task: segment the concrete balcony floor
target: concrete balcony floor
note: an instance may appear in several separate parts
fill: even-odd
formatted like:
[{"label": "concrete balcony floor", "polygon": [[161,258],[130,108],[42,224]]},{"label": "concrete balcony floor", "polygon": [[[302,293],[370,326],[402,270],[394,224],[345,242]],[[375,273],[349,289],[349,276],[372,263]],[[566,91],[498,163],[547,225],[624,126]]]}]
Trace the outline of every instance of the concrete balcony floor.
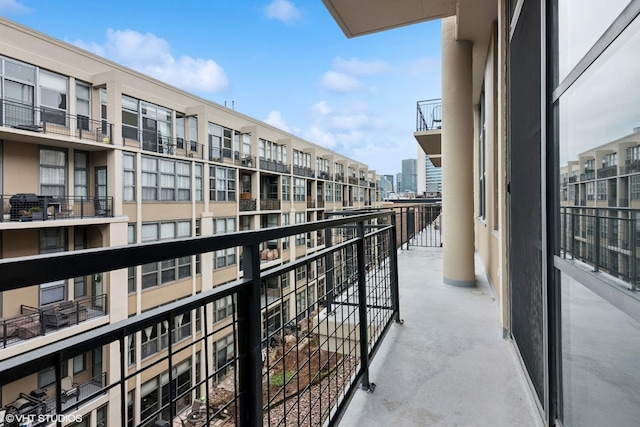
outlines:
[{"label": "concrete balcony floor", "polygon": [[413,248],[399,252],[400,313],[405,325],[393,325],[372,362],[369,379],[377,386],[374,392],[357,391],[340,422],[341,426],[543,426],[512,344],[503,338],[496,301],[483,272],[476,266],[477,288],[461,288],[442,284],[442,248]]}]

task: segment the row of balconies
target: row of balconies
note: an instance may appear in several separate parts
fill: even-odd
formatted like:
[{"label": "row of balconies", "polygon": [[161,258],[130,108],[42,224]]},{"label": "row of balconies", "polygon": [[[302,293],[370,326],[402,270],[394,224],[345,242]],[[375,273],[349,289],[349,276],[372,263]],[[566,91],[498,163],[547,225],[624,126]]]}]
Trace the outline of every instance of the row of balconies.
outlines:
[{"label": "row of balconies", "polygon": [[[84,116],[76,116],[48,108],[32,106],[25,104],[2,99],[0,103],[0,126],[40,133],[62,135],[87,141],[113,144],[113,125],[103,120],[92,120]],[[142,130],[124,125],[122,129],[123,141],[123,146],[135,147],[145,151],[182,157],[204,159],[204,146],[196,141],[190,141],[180,137],[175,138],[158,132]],[[255,157],[225,148],[212,150],[209,154],[209,160],[224,163],[228,162],[242,167],[257,168]],[[291,173],[291,167],[281,162],[264,159],[260,159],[260,169],[281,173]],[[312,178],[316,178],[316,173],[312,168],[293,165],[293,171],[295,175]],[[317,175],[319,179],[328,180],[334,179],[328,171],[319,171]],[[335,180],[343,183],[343,174],[336,174]]]}]

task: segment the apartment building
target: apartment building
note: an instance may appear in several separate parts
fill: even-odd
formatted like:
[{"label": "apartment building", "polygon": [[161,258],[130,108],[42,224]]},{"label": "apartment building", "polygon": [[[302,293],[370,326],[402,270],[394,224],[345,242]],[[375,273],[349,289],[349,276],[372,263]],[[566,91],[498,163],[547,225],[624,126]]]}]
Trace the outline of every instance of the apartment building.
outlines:
[{"label": "apartment building", "polygon": [[639,65],[634,59],[640,46],[640,0],[625,0],[604,4],[560,0],[398,1],[391,5],[384,1],[322,0],[346,37],[357,37],[430,20],[441,20],[442,104],[436,115],[426,101],[418,101],[418,122],[414,136],[427,155],[442,163],[443,249],[443,282],[450,285],[474,287],[476,259],[494,290],[504,336],[513,345],[545,426],[634,425],[640,415],[640,401],[633,391],[640,386],[640,377],[633,368],[640,345],[640,304],[637,296],[638,228],[637,132],[629,133],[640,125],[640,96],[637,90]]},{"label": "apartment building", "polygon": [[[0,257],[37,256],[69,250],[109,247],[314,222],[324,219],[327,212],[380,207],[380,178],[367,165],[301,139],[241,113],[200,98],[68,44],[1,18],[0,23]],[[42,284],[0,293],[0,361],[91,329],[123,320],[240,278],[244,272],[240,247],[200,256],[181,257],[122,270]],[[175,324],[159,323],[127,338],[128,369],[139,370],[151,365],[125,392],[130,424],[138,423],[162,404],[168,389],[186,390],[201,377],[204,346],[200,341],[174,356],[171,367],[155,363],[171,342],[187,342],[201,339],[202,310],[193,310],[175,319]],[[64,379],[59,391],[54,385],[56,370],[49,368],[0,389],[0,408],[10,403],[28,404],[29,395],[45,401],[62,393],[62,409],[73,403],[74,396],[92,394],[106,385],[119,347],[112,344],[65,361],[58,375]],[[263,307],[262,336],[290,321],[324,290],[324,266],[320,260],[313,268],[281,275],[279,287],[304,279],[310,284],[295,295]],[[261,269],[282,265],[324,248],[324,234],[311,233],[261,243]],[[108,415],[110,392],[79,409],[87,425],[104,425],[106,419],[119,420],[119,412]],[[217,370],[233,357],[233,336],[220,327],[213,340]],[[217,303],[213,322],[223,324],[232,311],[232,297]],[[185,399],[174,412],[182,411],[193,399]]]}]

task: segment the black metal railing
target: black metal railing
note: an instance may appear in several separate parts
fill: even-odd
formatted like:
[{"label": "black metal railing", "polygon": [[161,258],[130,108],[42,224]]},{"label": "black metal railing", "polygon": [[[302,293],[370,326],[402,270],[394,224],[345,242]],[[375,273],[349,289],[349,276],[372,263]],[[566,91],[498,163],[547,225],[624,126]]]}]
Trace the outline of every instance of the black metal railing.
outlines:
[{"label": "black metal railing", "polygon": [[260,169],[265,170],[276,172],[283,173],[291,173],[289,165],[277,161],[260,158]]},{"label": "black metal railing", "polygon": [[85,116],[67,114],[63,111],[16,102],[3,98],[0,103],[0,125],[26,131],[46,133],[68,136],[84,140],[109,144],[113,142],[112,133],[113,124],[100,120],[93,120]]},{"label": "black metal railing", "polygon": [[281,208],[281,200],[279,199],[261,199],[260,202],[260,209],[263,210],[280,210]]},{"label": "black metal railing", "polygon": [[412,246],[421,247],[442,247],[442,229],[441,218],[442,208],[441,204],[425,203],[423,204],[414,204],[410,206],[394,206],[397,220],[397,239],[400,249],[408,249]]},{"label": "black metal railing", "polygon": [[31,193],[21,193],[12,195],[0,195],[0,222],[17,221],[22,222],[69,219],[78,219],[102,217],[113,217],[113,197],[109,196],[103,197],[63,197],[39,195]]},{"label": "black metal railing", "polygon": [[194,141],[189,141],[179,137],[175,138],[157,132],[149,131],[123,126],[123,143],[125,146],[136,147],[146,151],[188,158],[204,159],[204,146]]},{"label": "black metal railing", "polygon": [[239,201],[239,211],[243,212],[248,211],[253,211],[257,210],[257,200],[254,198],[243,198],[241,197]]},{"label": "black metal railing", "polygon": [[585,172],[581,174],[580,175],[580,181],[594,180],[596,175],[596,174],[595,170],[586,170],[585,168]]},{"label": "black metal railing", "polygon": [[293,167],[293,174],[295,175],[313,178],[315,177],[315,173],[312,168],[307,167],[303,167],[295,165]]},{"label": "black metal railing", "polygon": [[335,181],[338,182],[344,182],[344,174],[340,173],[337,173],[335,176]]},{"label": "black metal railing", "polygon": [[597,177],[600,178],[605,178],[614,176],[618,174],[618,169],[617,165],[613,165],[611,166],[603,167],[597,170]]},{"label": "black metal railing", "polygon": [[254,156],[249,155],[245,154],[240,154],[236,152],[235,155],[234,159],[234,163],[239,166],[241,166],[249,168],[256,168],[257,164]]},{"label": "black metal railing", "polygon": [[433,99],[429,100],[417,101],[416,124],[416,131],[419,132],[441,129],[442,125],[442,103],[441,99]]},{"label": "black metal railing", "polygon": [[358,185],[358,181],[357,177],[353,176],[349,176],[348,179],[348,183],[352,185]]},{"label": "black metal railing", "polygon": [[35,337],[42,336],[60,329],[74,326],[90,319],[106,315],[106,295],[102,294],[95,297],[78,299],[74,301],[65,301],[37,308],[24,305],[20,305],[20,315],[0,320],[0,348],[5,348],[9,345],[21,342]]},{"label": "black metal railing", "polygon": [[328,173],[330,172],[323,171],[319,171],[317,175],[319,179],[328,180],[333,180],[333,177]]},{"label": "black metal railing", "polygon": [[[212,425],[223,418],[238,426],[289,424],[335,425],[355,391],[362,388],[372,389],[368,368],[385,334],[394,322],[400,322],[394,213],[387,210],[291,226],[116,247],[93,249],[0,260],[0,291],[5,292],[64,279],[128,268],[170,259],[241,248],[243,263],[243,278],[192,295],[120,321],[66,338],[0,361],[0,382],[4,395],[19,394],[26,378],[49,367],[55,369],[54,401],[50,407],[54,414],[69,414],[110,390],[118,388],[117,398],[108,402],[122,418],[109,420],[113,425],[149,425],[164,419],[170,424],[195,421],[197,425]],[[87,354],[98,349],[105,352],[110,367],[103,387],[71,399],[63,398],[63,364],[78,355]],[[325,234],[325,247],[311,254],[265,270],[260,267],[260,248],[267,242],[318,232]],[[183,341],[168,333],[167,347],[148,360],[142,362],[137,343],[153,328],[176,324],[180,315],[192,320],[193,335]],[[321,280],[297,279],[297,274],[314,270],[320,261],[325,267],[322,288],[316,284]],[[160,377],[171,387],[149,386],[148,371],[151,367],[164,373]],[[127,393],[135,389],[133,406],[127,404]],[[195,369],[178,370],[184,364],[197,364]],[[191,409],[185,410],[185,402],[192,402]]]},{"label": "black metal railing", "polygon": [[560,245],[563,258],[579,260],[593,267],[593,271],[603,271],[628,283],[632,290],[636,290],[640,275],[638,271],[640,267],[639,253],[640,243],[640,210],[628,208],[601,208],[578,206],[561,208],[560,212],[561,230]]}]

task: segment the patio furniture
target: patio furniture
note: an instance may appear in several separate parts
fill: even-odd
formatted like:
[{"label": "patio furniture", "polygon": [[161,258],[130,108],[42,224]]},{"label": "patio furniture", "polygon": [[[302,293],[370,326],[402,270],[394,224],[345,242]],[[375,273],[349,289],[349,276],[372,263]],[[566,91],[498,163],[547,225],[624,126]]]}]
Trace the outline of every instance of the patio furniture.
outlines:
[{"label": "patio furniture", "polygon": [[71,396],[77,396],[78,385],[77,383],[73,383],[70,377],[64,377],[61,381],[61,385],[62,397],[64,401]]},{"label": "patio furniture", "polygon": [[41,326],[39,322],[35,320],[32,316],[24,316],[21,321],[16,323],[17,325],[17,334],[20,339],[24,340],[32,338],[41,334]]},{"label": "patio furniture", "polygon": [[43,324],[47,327],[52,327],[57,329],[63,326],[68,326],[70,322],[69,314],[63,312],[53,307],[48,307],[41,310]]}]

